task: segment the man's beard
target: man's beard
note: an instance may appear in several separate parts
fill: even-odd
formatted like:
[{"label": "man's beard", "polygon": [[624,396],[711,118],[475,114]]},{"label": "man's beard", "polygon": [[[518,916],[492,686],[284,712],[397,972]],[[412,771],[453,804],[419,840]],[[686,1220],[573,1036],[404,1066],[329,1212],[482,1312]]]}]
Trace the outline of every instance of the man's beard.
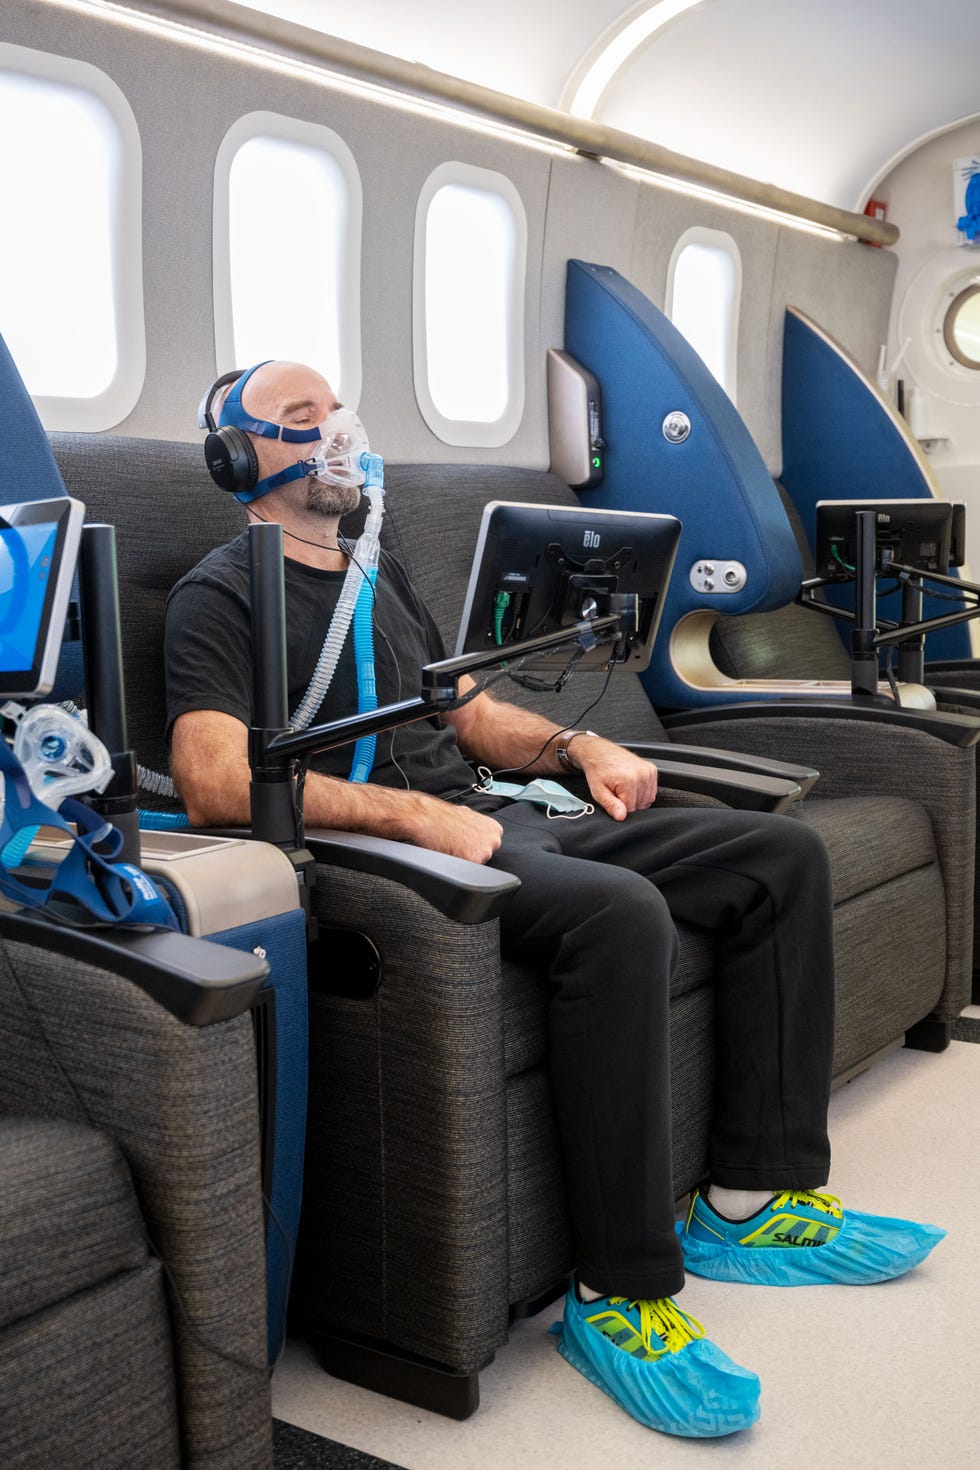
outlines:
[{"label": "man's beard", "polygon": [[332,484],[311,476],[308,482],[307,493],[307,509],[312,512],[328,516],[347,515],[358,508],[362,497],[362,487],[348,485],[344,486]]}]

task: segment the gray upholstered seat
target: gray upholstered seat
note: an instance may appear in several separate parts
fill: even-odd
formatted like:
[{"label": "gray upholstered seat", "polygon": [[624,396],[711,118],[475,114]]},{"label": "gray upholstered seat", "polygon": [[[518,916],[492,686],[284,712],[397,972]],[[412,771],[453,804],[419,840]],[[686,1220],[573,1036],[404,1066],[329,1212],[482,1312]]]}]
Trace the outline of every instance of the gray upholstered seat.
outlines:
[{"label": "gray upholstered seat", "polygon": [[0,1445],[6,1467],[69,1464],[79,1469],[153,1464],[163,1470],[181,1465],[171,1340],[161,1264],[150,1257],[145,1231],[124,1159],[108,1137],[76,1124],[12,1117],[0,1119],[0,1261],[0,1403]]},{"label": "gray upholstered seat", "polygon": [[[319,864],[314,904],[326,931],[310,967],[311,1084],[304,1208],[293,1305],[333,1371],[463,1415],[475,1406],[474,1377],[506,1338],[511,1311],[554,1290],[572,1261],[547,1075],[545,1002],[535,974],[500,957],[496,917],[460,923],[434,899],[417,892],[399,866],[400,843],[372,858],[366,839],[350,849],[308,833]],[[835,923],[841,962],[836,1070],[843,1074],[930,1013],[960,974],[947,934],[947,911],[958,921],[956,888],[946,882],[958,804],[973,802],[973,754],[925,737],[908,758],[926,796],[912,801],[897,784],[867,782],[871,759],[836,721],[826,738],[842,755],[812,762],[825,771],[802,811],[827,837],[839,886]],[[140,761],[159,768],[164,760],[161,661],[164,597],[169,586],[209,548],[241,528],[243,512],[209,485],[198,446],[54,435],[52,441],[67,484],[95,517],[116,523],[131,731]],[[482,506],[492,498],[577,503],[563,483],[542,472],[475,466],[389,466],[384,542],[402,556],[447,639],[453,640]],[[685,1193],[705,1172],[713,1071],[712,940],[685,930],[671,1013],[675,1185]],[[558,701],[507,689],[505,696],[535,703],[566,725],[580,722],[629,742],[665,741],[665,732],[635,676],[614,676],[598,707],[598,676],[577,676]],[[353,930],[367,933],[381,954],[380,986],[350,984],[355,952],[345,940]],[[787,732],[788,759],[808,763],[806,731]],[[781,729],[758,726],[752,735],[780,756]],[[445,859],[437,865],[464,878],[472,866]]]},{"label": "gray upholstered seat", "polygon": [[[271,1465],[271,1410],[266,1356],[264,1244],[254,1041],[248,1010],[266,971],[259,961],[178,934],[77,933],[17,914],[0,913],[0,1392],[0,1463],[7,1467],[69,1466],[76,1470],[126,1470],[139,1465],[236,1469]],[[184,1017],[204,995],[215,1020],[193,1025]]]}]

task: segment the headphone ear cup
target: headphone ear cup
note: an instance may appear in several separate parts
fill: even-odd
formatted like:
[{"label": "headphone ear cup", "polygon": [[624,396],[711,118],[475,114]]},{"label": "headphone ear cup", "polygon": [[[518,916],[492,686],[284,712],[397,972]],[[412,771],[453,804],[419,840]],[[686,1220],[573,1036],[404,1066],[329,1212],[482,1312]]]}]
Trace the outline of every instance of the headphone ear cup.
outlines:
[{"label": "headphone ear cup", "polygon": [[257,456],[253,445],[247,435],[235,427],[222,427],[209,433],[205,440],[204,449],[207,466],[212,478],[221,489],[231,493],[247,491],[255,485],[259,477]]}]

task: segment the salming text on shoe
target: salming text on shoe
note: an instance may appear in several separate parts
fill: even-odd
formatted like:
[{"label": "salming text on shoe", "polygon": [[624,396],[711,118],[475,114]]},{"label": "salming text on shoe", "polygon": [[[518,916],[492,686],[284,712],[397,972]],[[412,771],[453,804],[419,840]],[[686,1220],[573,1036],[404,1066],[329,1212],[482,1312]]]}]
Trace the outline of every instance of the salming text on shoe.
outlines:
[{"label": "salming text on shoe", "polygon": [[758,1420],[760,1383],[756,1374],[735,1364],[705,1336],[701,1324],[680,1310],[671,1299],[638,1302],[612,1296],[583,1304],[572,1285],[566,1297],[563,1323],[554,1330],[559,1332],[558,1349],[568,1362],[642,1424],[667,1433],[688,1437],[717,1437],[746,1428]]},{"label": "salming text on shoe", "polygon": [[837,1197],[818,1193],[783,1191],[745,1221],[731,1221],[717,1214],[700,1192],[695,1193],[686,1222],[677,1226],[688,1270],[713,1279],[771,1285],[864,1284],[899,1277],[920,1264],[947,1232],[937,1227],[897,1218],[881,1217],[843,1209]]}]

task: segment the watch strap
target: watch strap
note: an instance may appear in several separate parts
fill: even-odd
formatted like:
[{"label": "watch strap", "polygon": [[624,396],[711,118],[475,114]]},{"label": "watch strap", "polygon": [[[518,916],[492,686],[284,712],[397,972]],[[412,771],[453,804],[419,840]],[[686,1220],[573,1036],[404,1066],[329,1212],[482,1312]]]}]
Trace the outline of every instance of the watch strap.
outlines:
[{"label": "watch strap", "polygon": [[569,752],[569,745],[576,736],[586,736],[595,737],[597,733],[591,730],[573,728],[563,730],[557,739],[555,746],[556,757],[561,767],[570,772],[580,772],[582,768],[574,763]]}]

